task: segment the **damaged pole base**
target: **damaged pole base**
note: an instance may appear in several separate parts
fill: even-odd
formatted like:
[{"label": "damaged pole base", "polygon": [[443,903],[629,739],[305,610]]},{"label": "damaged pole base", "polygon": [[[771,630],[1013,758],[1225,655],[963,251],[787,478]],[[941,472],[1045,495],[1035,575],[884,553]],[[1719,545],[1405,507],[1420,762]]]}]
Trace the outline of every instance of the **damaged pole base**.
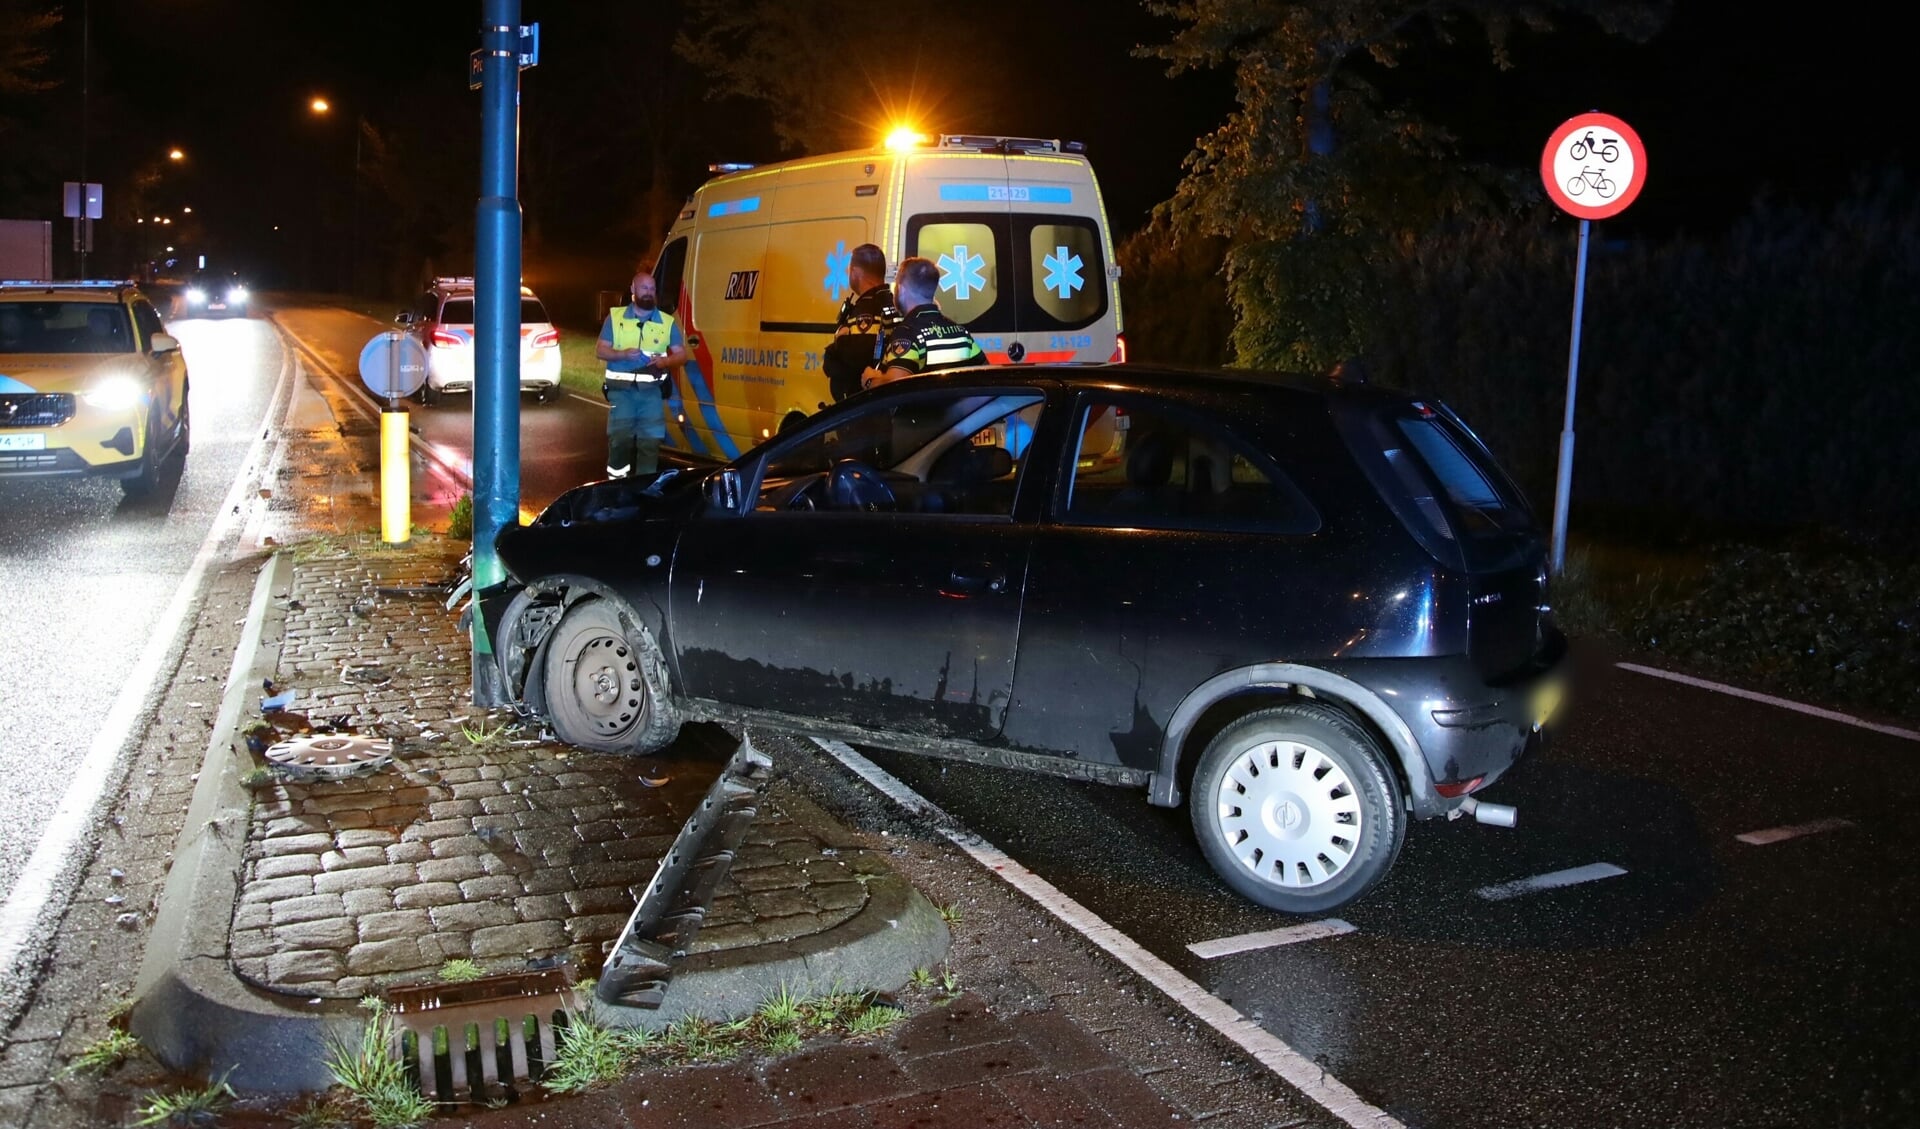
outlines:
[{"label": "damaged pole base", "polygon": [[664,857],[621,934],[613,944],[596,986],[596,998],[609,1005],[654,1009],[661,1007],[675,958],[682,957],[698,931],[713,898],[751,824],[772,773],[772,760],[752,746],[749,734],[744,731],[740,744]]}]

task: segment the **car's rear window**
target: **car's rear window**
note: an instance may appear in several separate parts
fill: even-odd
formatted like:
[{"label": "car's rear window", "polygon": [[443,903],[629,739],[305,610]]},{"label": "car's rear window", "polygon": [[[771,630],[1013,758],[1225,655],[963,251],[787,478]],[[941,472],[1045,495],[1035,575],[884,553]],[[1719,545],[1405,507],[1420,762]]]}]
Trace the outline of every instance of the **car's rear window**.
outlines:
[{"label": "car's rear window", "polygon": [[41,301],[0,303],[0,354],[70,354],[125,353],[134,351],[134,341],[125,309],[116,303],[45,300]]},{"label": "car's rear window", "polygon": [[[469,298],[447,299],[442,309],[440,320],[443,324],[460,325],[473,325],[475,317],[473,300]],[[521,324],[547,323],[549,319],[543,305],[537,298],[523,297],[521,301]]]},{"label": "car's rear window", "polygon": [[[1523,532],[1531,528],[1531,517],[1519,499],[1510,495],[1498,468],[1483,464],[1485,456],[1472,441],[1439,415],[1422,414],[1396,420],[1397,430],[1439,484],[1455,532],[1466,537]],[[1389,458],[1405,457],[1389,450]]]}]

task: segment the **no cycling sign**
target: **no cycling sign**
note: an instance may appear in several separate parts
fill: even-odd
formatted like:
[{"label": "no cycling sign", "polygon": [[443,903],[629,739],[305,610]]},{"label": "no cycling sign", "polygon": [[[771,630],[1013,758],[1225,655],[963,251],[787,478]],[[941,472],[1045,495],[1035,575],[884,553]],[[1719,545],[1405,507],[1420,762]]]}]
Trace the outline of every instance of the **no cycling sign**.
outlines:
[{"label": "no cycling sign", "polygon": [[1596,112],[1578,115],[1562,124],[1551,136],[1541,156],[1541,176],[1548,195],[1557,206],[1574,217],[1585,220],[1602,220],[1618,214],[1632,203],[1645,184],[1647,168],[1646,152],[1638,134],[1620,118]]}]

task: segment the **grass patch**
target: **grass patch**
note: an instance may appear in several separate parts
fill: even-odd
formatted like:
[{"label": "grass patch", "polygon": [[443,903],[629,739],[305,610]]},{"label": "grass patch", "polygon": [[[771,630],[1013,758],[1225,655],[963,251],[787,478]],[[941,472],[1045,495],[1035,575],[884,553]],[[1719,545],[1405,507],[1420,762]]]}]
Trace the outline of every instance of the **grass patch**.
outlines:
[{"label": "grass patch", "polygon": [[673,1066],[734,1060],[752,1052],[780,1055],[797,1051],[811,1038],[827,1035],[856,1040],[889,1031],[905,1013],[866,994],[837,992],[815,997],[801,997],[784,988],[748,1017],[726,1022],[689,1016],[682,1018],[657,1035],[635,1029],[609,1028],[582,1017],[561,1032],[556,1064],[541,1084],[552,1093],[579,1094],[611,1082],[644,1065]]},{"label": "grass patch", "polygon": [[602,399],[602,385],[606,364],[595,356],[592,342],[597,340],[597,329],[594,336],[581,343],[577,336],[563,347],[560,382],[562,387],[597,401]]},{"label": "grass patch", "polygon": [[520,728],[518,722],[510,718],[503,720],[497,725],[489,726],[487,717],[482,715],[473,726],[463,721],[460,725],[460,731],[469,743],[477,749],[484,749],[495,745],[505,740]]},{"label": "grass patch", "polygon": [[1859,545],[1804,539],[1777,544],[1723,543],[1662,556],[1597,542],[1588,551],[1569,552],[1566,572],[1554,584],[1555,613],[1577,634],[1612,635],[1674,660],[1781,694],[1863,706],[1920,718],[1920,682],[1911,673],[1920,667],[1920,558]]},{"label": "grass patch", "polygon": [[389,1053],[394,1029],[384,1001],[368,996],[359,1005],[370,1013],[357,1041],[331,1037],[326,1067],[359,1109],[379,1129],[402,1129],[419,1124],[433,1115],[437,1104],[426,1098],[407,1077],[404,1063]]},{"label": "grass patch", "polygon": [[289,1116],[292,1129],[350,1129],[355,1119],[354,1112],[333,1095],[327,1095],[313,1101],[307,1106]]},{"label": "grass patch", "polygon": [[474,506],[473,495],[469,492],[465,492],[455,501],[449,512],[447,534],[450,539],[459,540],[471,540],[474,529]]},{"label": "grass patch", "polygon": [[258,766],[240,776],[238,783],[250,791],[269,786],[276,782],[278,778],[277,772],[273,768],[266,766]]},{"label": "grass patch", "polygon": [[938,908],[939,914],[944,922],[950,927],[956,927],[960,925],[963,919],[963,911],[956,905],[945,905]]},{"label": "grass patch", "polygon": [[134,1126],[204,1126],[213,1124],[221,1113],[234,1099],[235,1093],[223,1077],[200,1089],[149,1093],[135,1107]]},{"label": "grass patch", "polygon": [[458,983],[476,980],[486,975],[485,970],[471,960],[464,958],[452,958],[445,961],[436,974],[440,981],[450,983]]},{"label": "grass patch", "polygon": [[89,1044],[77,1054],[67,1068],[67,1074],[72,1075],[87,1073],[104,1073],[118,1066],[143,1049],[138,1039],[126,1031],[116,1028]]}]

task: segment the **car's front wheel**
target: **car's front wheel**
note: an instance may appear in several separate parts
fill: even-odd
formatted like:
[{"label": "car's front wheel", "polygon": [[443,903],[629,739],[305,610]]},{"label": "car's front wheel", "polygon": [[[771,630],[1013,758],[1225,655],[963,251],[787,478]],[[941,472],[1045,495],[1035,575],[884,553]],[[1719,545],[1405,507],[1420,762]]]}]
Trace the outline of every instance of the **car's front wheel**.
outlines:
[{"label": "car's front wheel", "polygon": [[149,410],[142,442],[142,454],[135,473],[119,480],[124,495],[129,498],[144,498],[153,494],[158,487],[162,466],[160,445],[163,441],[159,415],[159,408],[157,404]]},{"label": "car's front wheel", "polygon": [[1196,835],[1211,866],[1235,891],[1266,907],[1290,913],[1316,913],[1350,904],[1371,889],[1389,870],[1404,840],[1406,816],[1398,780],[1373,740],[1345,715],[1321,705],[1300,703],[1259,710],[1227,726],[1208,746],[1195,769],[1189,804]]},{"label": "car's front wheel", "polygon": [[645,629],[635,624],[630,630],[615,607],[606,600],[590,599],[573,606],[554,629],[545,662],[544,689],[548,715],[559,738],[571,745],[606,752],[645,754],[660,751],[677,736],[681,720],[672,700],[663,656]]}]

